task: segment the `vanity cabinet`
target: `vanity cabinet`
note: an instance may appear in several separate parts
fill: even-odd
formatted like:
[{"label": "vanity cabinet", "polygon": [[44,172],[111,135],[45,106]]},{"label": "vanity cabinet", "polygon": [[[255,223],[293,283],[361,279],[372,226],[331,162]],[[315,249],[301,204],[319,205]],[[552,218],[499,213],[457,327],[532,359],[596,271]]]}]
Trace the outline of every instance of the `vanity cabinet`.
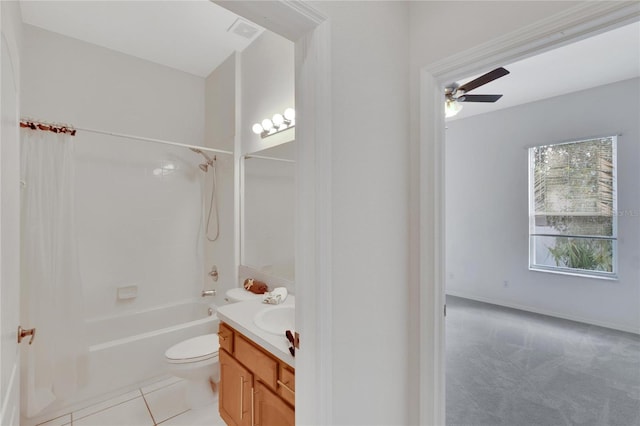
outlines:
[{"label": "vanity cabinet", "polygon": [[283,402],[281,398],[266,387],[262,382],[257,381],[254,392],[254,426],[283,426],[294,425],[295,416],[293,408],[287,404]]},{"label": "vanity cabinet", "polygon": [[220,373],[219,410],[221,416],[228,425],[239,426],[252,426],[252,418],[253,411],[252,406],[253,400],[252,396],[253,388],[253,375],[243,366],[224,350],[219,351]]},{"label": "vanity cabinet", "polygon": [[220,323],[219,332],[220,349],[219,356],[220,361],[219,412],[224,421],[231,426],[295,426],[295,370],[225,323]]}]

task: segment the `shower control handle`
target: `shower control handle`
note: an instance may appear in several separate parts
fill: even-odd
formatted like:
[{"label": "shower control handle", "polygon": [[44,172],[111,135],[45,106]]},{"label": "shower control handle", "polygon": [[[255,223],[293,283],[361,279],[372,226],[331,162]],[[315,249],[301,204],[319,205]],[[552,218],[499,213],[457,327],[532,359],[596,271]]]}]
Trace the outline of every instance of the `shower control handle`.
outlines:
[{"label": "shower control handle", "polygon": [[19,343],[27,336],[31,336],[29,342],[30,346],[33,342],[35,338],[36,332],[36,328],[26,329],[24,329],[20,326],[18,326],[17,338],[17,342]]},{"label": "shower control handle", "polygon": [[214,265],[211,270],[208,274],[212,279],[215,282],[217,282],[219,277],[219,275],[216,264]]}]

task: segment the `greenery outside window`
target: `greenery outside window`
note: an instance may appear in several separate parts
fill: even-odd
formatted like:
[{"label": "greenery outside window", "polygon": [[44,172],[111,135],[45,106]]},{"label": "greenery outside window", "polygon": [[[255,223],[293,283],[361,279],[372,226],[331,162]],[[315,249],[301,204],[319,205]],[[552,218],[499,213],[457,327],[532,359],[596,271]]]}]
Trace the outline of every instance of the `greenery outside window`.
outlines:
[{"label": "greenery outside window", "polygon": [[530,269],[616,279],[617,241],[616,167],[616,136],[604,137],[529,148],[529,197]]}]

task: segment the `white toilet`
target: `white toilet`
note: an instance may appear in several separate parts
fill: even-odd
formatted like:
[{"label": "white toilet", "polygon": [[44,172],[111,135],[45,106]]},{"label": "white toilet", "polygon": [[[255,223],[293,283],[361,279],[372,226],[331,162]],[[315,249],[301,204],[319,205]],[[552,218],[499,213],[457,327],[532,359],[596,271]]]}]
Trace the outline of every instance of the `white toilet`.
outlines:
[{"label": "white toilet", "polygon": [[233,303],[251,300],[262,300],[264,295],[259,294],[255,294],[246,290],[242,288],[233,288],[226,291],[225,296],[225,300],[229,303]]},{"label": "white toilet", "polygon": [[219,383],[219,359],[218,355],[219,347],[218,336],[214,333],[191,338],[181,342],[169,348],[165,353],[165,357],[169,365],[169,372],[173,375],[187,380],[187,390],[186,401],[190,408],[198,408],[215,404],[216,398],[212,390],[210,382]]},{"label": "white toilet", "polygon": [[[165,358],[169,366],[169,372],[173,375],[185,379],[187,383],[187,403],[192,409],[214,404],[216,400],[216,396],[212,391],[210,380],[217,384],[219,380],[219,343],[217,334],[213,333],[188,339],[169,348],[165,353]],[[225,300],[229,303],[234,303],[247,300],[262,299],[263,296],[252,293],[240,288],[234,288],[227,291]]]}]

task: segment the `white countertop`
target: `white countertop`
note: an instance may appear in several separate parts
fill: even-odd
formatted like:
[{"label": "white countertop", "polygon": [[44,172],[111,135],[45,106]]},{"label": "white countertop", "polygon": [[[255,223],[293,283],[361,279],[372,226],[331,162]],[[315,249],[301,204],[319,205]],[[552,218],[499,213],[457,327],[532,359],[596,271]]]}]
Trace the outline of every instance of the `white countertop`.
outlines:
[{"label": "white countertop", "polygon": [[295,296],[289,295],[285,301],[279,305],[271,305],[265,304],[260,300],[253,300],[225,305],[217,309],[217,315],[220,320],[232,327],[242,334],[291,367],[295,368],[295,359],[289,352],[289,343],[285,335],[280,336],[264,331],[254,324],[253,317],[260,311],[270,306],[288,306],[295,305]]}]

